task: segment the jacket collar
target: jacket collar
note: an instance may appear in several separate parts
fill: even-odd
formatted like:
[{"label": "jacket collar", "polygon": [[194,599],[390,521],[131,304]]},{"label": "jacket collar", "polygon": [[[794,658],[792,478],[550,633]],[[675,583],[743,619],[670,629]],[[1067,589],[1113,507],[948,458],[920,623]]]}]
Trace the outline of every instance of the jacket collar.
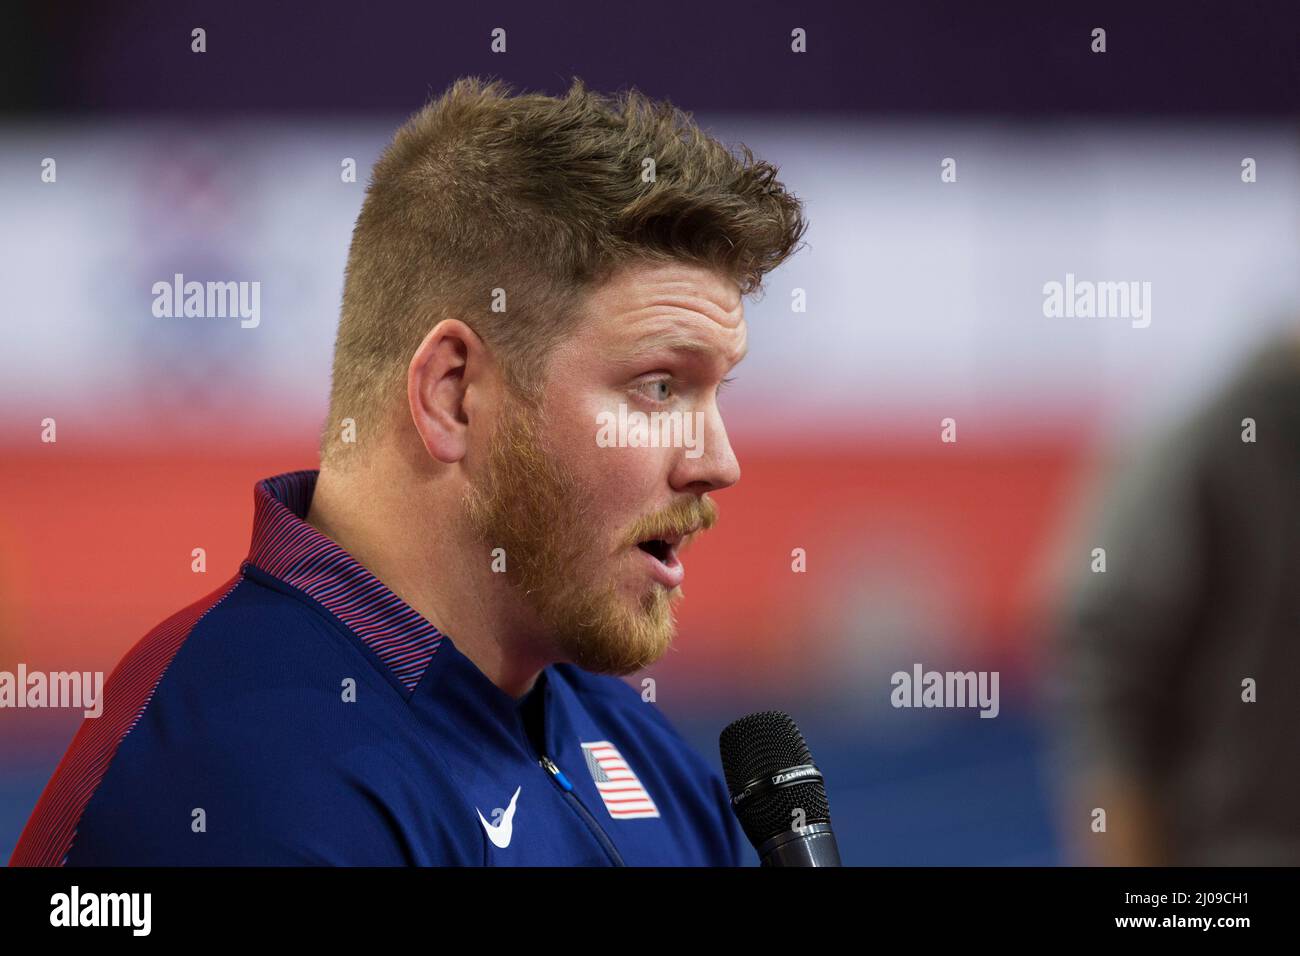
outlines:
[{"label": "jacket collar", "polygon": [[319,473],[318,469],[280,474],[258,482],[255,487],[255,510],[251,546],[246,562],[313,598],[356,635],[374,652],[409,692],[414,690],[445,637],[433,624],[408,605],[337,544],[305,521]]}]

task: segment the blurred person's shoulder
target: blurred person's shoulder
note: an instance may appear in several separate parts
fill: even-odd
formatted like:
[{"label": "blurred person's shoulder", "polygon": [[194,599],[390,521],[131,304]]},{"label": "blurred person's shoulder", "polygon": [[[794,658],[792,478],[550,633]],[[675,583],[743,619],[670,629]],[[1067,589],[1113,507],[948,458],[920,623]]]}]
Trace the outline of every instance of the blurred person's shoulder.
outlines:
[{"label": "blurred person's shoulder", "polygon": [[1246,418],[1260,424],[1256,415],[1269,415],[1269,423],[1289,430],[1300,428],[1300,328],[1270,338],[1239,364],[1234,376],[1209,405],[1206,414],[1227,417],[1239,432],[1247,427]]},{"label": "blurred person's shoulder", "polygon": [[1271,338],[1238,361],[1225,380],[1189,411],[1165,428],[1148,431],[1130,440],[1123,449],[1115,490],[1120,500],[1162,498],[1173,501],[1214,492],[1221,482],[1242,480],[1271,464],[1279,453],[1295,452],[1295,437],[1300,435],[1300,333],[1293,332]]},{"label": "blurred person's shoulder", "polygon": [[1210,544],[1226,535],[1237,541],[1258,519],[1241,511],[1285,495],[1286,481],[1294,482],[1295,461],[1289,469],[1284,456],[1295,457],[1300,433],[1300,350],[1293,336],[1271,339],[1237,362],[1218,386],[1210,388],[1192,408],[1165,425],[1150,426],[1120,443],[1102,470],[1090,478],[1081,514],[1088,517],[1078,533],[1104,547],[1106,561],[1124,574],[1097,574],[1092,563],[1078,568],[1070,577],[1070,589],[1101,603],[1112,602],[1115,589],[1140,588],[1147,597],[1195,592],[1212,554]]},{"label": "blurred person's shoulder", "polygon": [[1224,385],[1215,391],[1173,436],[1184,443],[1204,476],[1205,492],[1217,498],[1247,488],[1267,496],[1274,491],[1285,494],[1281,487],[1274,488],[1278,481],[1294,480],[1295,469],[1300,466],[1300,333],[1294,330],[1269,338],[1240,361]]},{"label": "blurred person's shoulder", "polygon": [[1100,537],[1106,540],[1111,557],[1135,571],[1136,577],[1085,575],[1090,587],[1099,591],[1139,577],[1152,595],[1164,588],[1194,593],[1214,560],[1226,550],[1245,561],[1276,548],[1272,530],[1278,515],[1295,506],[1294,484],[1300,469],[1300,339],[1294,334],[1271,339],[1240,360],[1222,383],[1173,424],[1130,440],[1119,456],[1114,472],[1099,486]]}]

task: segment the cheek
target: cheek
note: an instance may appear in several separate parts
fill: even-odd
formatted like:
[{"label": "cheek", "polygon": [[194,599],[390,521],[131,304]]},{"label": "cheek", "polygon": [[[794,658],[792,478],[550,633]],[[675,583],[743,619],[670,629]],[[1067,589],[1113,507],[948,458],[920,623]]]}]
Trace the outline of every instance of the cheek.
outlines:
[{"label": "cheek", "polygon": [[587,492],[588,515],[591,527],[611,536],[622,537],[634,522],[664,507],[662,491],[665,485],[667,463],[663,449],[645,448],[601,448],[592,446],[584,450],[579,461],[574,461],[574,469]]},{"label": "cheek", "polygon": [[662,489],[666,486],[674,450],[665,448],[602,446],[599,436],[611,437],[608,431],[602,433],[600,413],[609,409],[608,401],[588,396],[564,410],[563,426],[554,430],[548,437],[551,453],[558,455],[591,499],[589,506],[592,519],[606,525],[617,525],[620,529],[662,506]]},{"label": "cheek", "polygon": [[584,445],[570,446],[572,454],[568,462],[585,489],[590,489],[597,498],[594,510],[607,511],[632,509],[639,516],[654,506],[650,502],[665,483],[668,464],[663,449],[623,447],[597,447],[588,437]]}]

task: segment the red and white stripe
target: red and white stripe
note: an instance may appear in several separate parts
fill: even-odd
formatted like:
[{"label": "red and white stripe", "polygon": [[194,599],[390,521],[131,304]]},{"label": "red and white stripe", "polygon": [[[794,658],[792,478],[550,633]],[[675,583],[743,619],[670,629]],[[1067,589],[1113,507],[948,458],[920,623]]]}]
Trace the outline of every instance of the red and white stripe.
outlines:
[{"label": "red and white stripe", "polygon": [[639,779],[613,744],[607,741],[581,742],[592,776],[604,804],[611,817],[618,820],[628,819],[660,817],[658,809]]}]

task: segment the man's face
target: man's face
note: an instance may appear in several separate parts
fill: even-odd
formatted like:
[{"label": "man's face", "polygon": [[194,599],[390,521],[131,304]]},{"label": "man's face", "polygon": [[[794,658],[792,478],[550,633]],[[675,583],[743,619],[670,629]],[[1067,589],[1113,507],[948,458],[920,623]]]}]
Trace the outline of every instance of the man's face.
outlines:
[{"label": "man's face", "polygon": [[539,617],[563,658],[593,672],[624,675],[646,667],[664,655],[675,633],[674,604],[682,595],[682,547],[716,521],[716,508],[706,493],[734,484],[740,473],[717,406],[717,389],[745,351],[746,329],[737,285],[702,267],[673,263],[627,267],[590,297],[584,322],[553,353],[537,407],[518,400],[504,411],[492,438],[484,478],[468,487],[467,516],[485,544],[505,550],[507,575]]}]

